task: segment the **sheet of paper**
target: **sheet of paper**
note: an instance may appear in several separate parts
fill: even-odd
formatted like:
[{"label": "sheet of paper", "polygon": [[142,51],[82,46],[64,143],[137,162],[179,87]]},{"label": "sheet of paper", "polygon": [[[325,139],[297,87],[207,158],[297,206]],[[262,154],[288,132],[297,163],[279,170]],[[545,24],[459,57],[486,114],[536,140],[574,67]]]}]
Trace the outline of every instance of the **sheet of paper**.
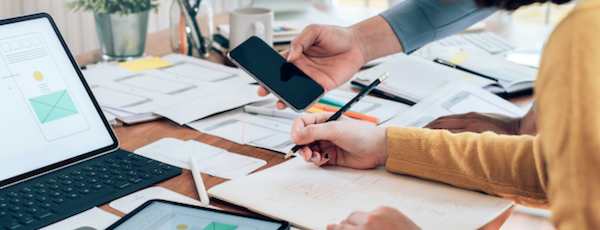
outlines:
[{"label": "sheet of paper", "polygon": [[254,80],[241,70],[178,54],[173,54],[162,57],[165,62],[173,63],[173,66],[136,72],[115,64],[100,64],[88,67],[83,73],[99,103],[104,106],[126,111],[134,114],[153,113],[163,116],[180,124],[184,124],[213,114],[238,107],[262,99],[256,93],[257,85],[250,85]]},{"label": "sheet of paper", "polygon": [[163,68],[171,66],[173,66],[173,64],[166,61],[159,57],[152,57],[152,58],[137,60],[130,61],[126,62],[120,62],[117,64],[128,69],[134,72],[144,71],[147,70]]},{"label": "sheet of paper", "polygon": [[381,125],[385,127],[390,126],[419,127],[423,127],[438,118],[444,116],[455,114],[462,114],[470,112],[491,113],[496,113],[514,117],[524,116],[525,111],[500,97],[484,90],[472,84],[458,80],[448,84],[436,92],[397,116]]},{"label": "sheet of paper", "polygon": [[94,230],[101,230],[105,229],[120,219],[120,217],[102,210],[96,207],[93,208],[81,213],[58,222],[40,229],[41,230],[75,230],[79,229]]},{"label": "sheet of paper", "polygon": [[393,58],[382,64],[356,74],[355,77],[360,80],[367,80],[371,81],[377,78],[382,73],[386,71],[390,71],[390,77],[380,84],[377,88],[412,101],[417,102],[434,93],[435,91],[449,82],[456,79],[461,79],[476,85],[482,87],[495,83],[495,81],[479,77],[474,77],[473,75],[457,70],[426,60],[416,57],[408,56],[404,54],[396,54]]},{"label": "sheet of paper", "polygon": [[226,139],[238,143],[267,149],[282,153],[286,153],[293,148],[294,145],[290,138],[291,133],[292,119],[250,114],[246,113],[241,109],[238,109],[187,124],[187,125],[199,131]]},{"label": "sheet of paper", "polygon": [[299,158],[294,158],[271,168],[255,173],[241,179],[229,181],[218,185],[208,190],[211,196],[245,207],[262,214],[287,221],[299,227],[309,229],[324,229],[328,224],[338,223],[354,211],[370,211],[380,206],[385,205],[397,208],[423,229],[477,229],[497,217],[513,205],[513,201],[503,199],[438,183],[390,173],[383,168],[370,170],[358,170],[340,167],[317,167]]},{"label": "sheet of paper", "polygon": [[189,169],[189,157],[190,153],[194,153],[200,170],[203,173],[227,179],[233,179],[242,177],[258,169],[267,164],[264,160],[229,152],[225,150],[193,140],[183,141],[172,138],[164,138],[160,140],[143,147],[135,151],[135,153],[166,163],[179,167]]},{"label": "sheet of paper", "polygon": [[[183,195],[162,187],[151,187],[144,189],[110,202],[109,206],[123,213],[127,214],[134,210],[141,205],[149,200],[158,199],[193,205],[198,206],[203,206],[200,201]],[[208,207],[212,208],[219,209],[219,208],[209,205]]]}]

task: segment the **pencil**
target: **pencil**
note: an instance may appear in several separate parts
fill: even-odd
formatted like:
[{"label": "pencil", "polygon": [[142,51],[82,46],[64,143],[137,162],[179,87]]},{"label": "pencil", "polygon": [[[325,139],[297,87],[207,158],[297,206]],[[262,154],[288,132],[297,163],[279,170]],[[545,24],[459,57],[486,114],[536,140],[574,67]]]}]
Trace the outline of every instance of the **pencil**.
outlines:
[{"label": "pencil", "polygon": [[[324,123],[336,120],[345,112],[347,111],[356,103],[371,91],[379,84],[383,81],[389,76],[389,72],[387,71],[386,71],[356,96],[349,102],[346,104],[333,115],[328,119]],[[293,150],[287,151],[289,152],[285,154],[284,159],[287,159],[304,146],[305,145],[296,145],[296,146],[291,149]]]},{"label": "pencil", "polygon": [[[353,118],[371,122],[376,123],[376,124],[379,123],[379,118],[367,115],[354,112],[350,111],[347,111],[342,114],[344,115]],[[322,110],[332,112],[336,112],[340,109],[333,108],[325,105],[319,104],[317,104],[312,107],[314,108],[320,109]]]}]

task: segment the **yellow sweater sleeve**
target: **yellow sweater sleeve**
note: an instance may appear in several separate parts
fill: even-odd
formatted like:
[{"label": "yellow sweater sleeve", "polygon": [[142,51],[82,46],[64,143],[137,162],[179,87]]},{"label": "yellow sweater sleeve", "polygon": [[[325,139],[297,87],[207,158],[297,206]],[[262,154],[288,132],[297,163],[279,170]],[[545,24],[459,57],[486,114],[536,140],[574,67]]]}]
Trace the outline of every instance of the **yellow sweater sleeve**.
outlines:
[{"label": "yellow sweater sleeve", "polygon": [[498,135],[488,132],[481,134],[469,133],[453,134],[444,130],[434,130],[398,127],[389,127],[387,132],[388,138],[388,150],[389,156],[385,165],[388,170],[396,173],[412,175],[423,178],[443,182],[458,187],[479,191],[513,200],[520,204],[537,207],[547,208],[548,203],[545,191],[546,185],[545,163],[539,148],[539,137]]},{"label": "yellow sweater sleeve", "polygon": [[555,30],[548,41],[540,67],[536,93],[539,131],[545,135],[541,137],[541,147],[547,160],[548,182],[547,194],[551,204],[553,224],[559,229],[600,229],[600,62],[600,0],[585,0],[571,12]]},{"label": "yellow sweater sleeve", "polygon": [[537,137],[525,136],[507,136],[490,133],[476,134],[472,133],[452,134],[446,131],[395,127],[388,128],[388,149],[389,157],[386,163],[387,169],[393,172],[429,179],[514,200],[521,204],[539,207],[551,206],[553,224],[559,229],[600,229],[600,139],[600,0],[585,0],[578,6],[556,27],[545,48],[536,85],[536,109],[538,126],[540,133]]}]

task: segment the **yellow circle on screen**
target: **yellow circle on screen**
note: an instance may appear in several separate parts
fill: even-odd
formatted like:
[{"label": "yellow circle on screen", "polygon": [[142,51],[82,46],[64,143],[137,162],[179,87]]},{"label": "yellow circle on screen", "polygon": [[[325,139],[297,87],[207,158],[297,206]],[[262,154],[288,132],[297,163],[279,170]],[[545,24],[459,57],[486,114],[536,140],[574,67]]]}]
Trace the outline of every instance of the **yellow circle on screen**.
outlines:
[{"label": "yellow circle on screen", "polygon": [[179,229],[186,229],[189,227],[187,225],[183,224],[179,225],[177,225],[176,228]]},{"label": "yellow circle on screen", "polygon": [[38,71],[37,71],[33,73],[34,78],[38,81],[42,81],[44,77],[42,73]]}]

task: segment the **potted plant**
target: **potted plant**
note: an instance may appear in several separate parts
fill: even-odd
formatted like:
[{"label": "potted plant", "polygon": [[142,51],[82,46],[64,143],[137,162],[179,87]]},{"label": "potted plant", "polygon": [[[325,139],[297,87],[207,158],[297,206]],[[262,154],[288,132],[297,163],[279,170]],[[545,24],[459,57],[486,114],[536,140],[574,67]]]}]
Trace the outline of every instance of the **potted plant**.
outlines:
[{"label": "potted plant", "polygon": [[145,46],[147,32],[149,11],[152,10],[157,10],[158,4],[158,0],[76,0],[76,1],[65,3],[65,7],[72,10],[77,11],[81,9],[85,11],[90,11],[94,13],[103,60],[118,60],[129,59],[143,55]]}]

